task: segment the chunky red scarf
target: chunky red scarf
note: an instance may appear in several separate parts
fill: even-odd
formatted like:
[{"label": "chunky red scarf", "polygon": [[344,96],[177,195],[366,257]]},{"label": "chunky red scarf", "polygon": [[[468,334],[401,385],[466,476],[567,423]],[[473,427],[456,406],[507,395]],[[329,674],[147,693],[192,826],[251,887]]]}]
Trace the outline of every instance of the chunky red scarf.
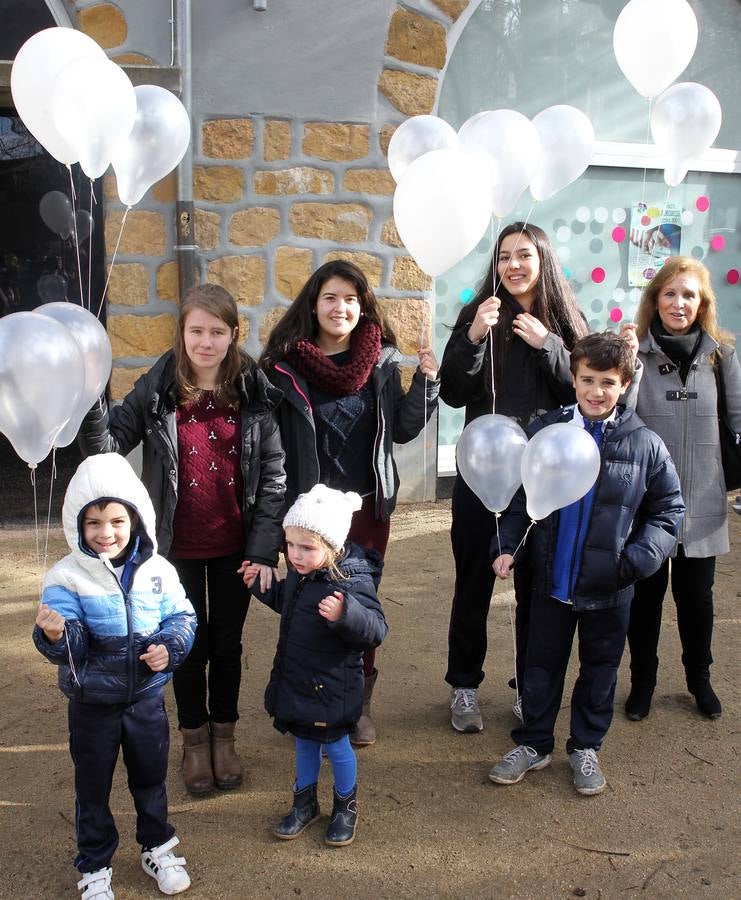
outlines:
[{"label": "chunky red scarf", "polygon": [[352,332],[350,345],[351,361],[343,366],[336,365],[314,342],[307,340],[298,340],[287,354],[287,362],[315,388],[336,396],[344,396],[355,393],[365,385],[379,359],[381,347],[381,330],[379,326],[363,317]]}]

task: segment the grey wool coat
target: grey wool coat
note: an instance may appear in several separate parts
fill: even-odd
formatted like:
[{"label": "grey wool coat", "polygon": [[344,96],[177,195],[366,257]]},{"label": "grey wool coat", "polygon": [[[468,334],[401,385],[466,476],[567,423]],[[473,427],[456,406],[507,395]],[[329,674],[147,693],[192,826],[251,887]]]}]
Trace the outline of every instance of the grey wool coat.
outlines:
[{"label": "grey wool coat", "polygon": [[[702,558],[726,553],[730,550],[727,523],[727,500],[721,462],[717,405],[717,385],[711,359],[720,346],[710,335],[704,333],[684,385],[677,370],[650,332],[639,340],[639,358],[644,365],[638,392],[627,401],[634,402],[640,418],[664,440],[679,474],[686,511],[679,536],[686,555],[691,558]],[[741,431],[741,366],[734,349],[723,346],[720,355],[729,419],[735,431]]]}]

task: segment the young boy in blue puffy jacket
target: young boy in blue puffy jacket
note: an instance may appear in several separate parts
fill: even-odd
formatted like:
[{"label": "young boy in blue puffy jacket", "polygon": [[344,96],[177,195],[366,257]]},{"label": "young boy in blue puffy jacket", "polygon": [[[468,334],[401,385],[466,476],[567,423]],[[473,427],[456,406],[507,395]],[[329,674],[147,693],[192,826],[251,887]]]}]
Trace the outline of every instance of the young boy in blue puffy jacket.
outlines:
[{"label": "young boy in blue puffy jacket", "polygon": [[[529,559],[540,561],[532,580],[532,607],[523,680],[522,724],[511,733],[517,746],[492,768],[489,777],[495,783],[509,785],[521,781],[527,773],[550,765],[555,727],[574,635],[578,628],[580,670],[571,697],[570,735],[566,747],[576,790],[583,795],[599,794],[607,785],[597,755],[611,722],[618,669],[625,643],[635,582],[653,574],[674,549],[684,509],[677,472],[662,440],[631,410],[618,402],[634,375],[633,354],[625,340],[608,332],[588,335],[575,343],[570,361],[578,404],[544,414],[527,428],[530,435],[551,424],[564,423],[587,430],[598,446],[601,461],[597,481],[584,497],[537,522],[529,535]],[[525,495],[521,487],[500,522],[500,540],[492,542],[493,569],[498,578],[510,575],[516,549],[528,530]]]},{"label": "young boy in blue puffy jacket", "polygon": [[171,852],[178,840],[167,818],[166,778],[169,744],[169,728],[163,698],[164,686],[192,648],[196,617],[173,567],[156,552],[154,508],[144,487],[124,457],[114,453],[92,456],[81,463],[69,484],[63,506],[63,527],[71,551],[47,573],[33,637],[38,650],[59,668],[59,687],[69,699],[68,715],[71,753],[75,769],[77,856],[74,864],[83,876],[78,884],[83,899],[113,900],[111,861],[119,840],[109,803],[114,768],[121,749],[137,814],[136,838],[142,849],[141,864],[165,895],[179,893],[191,885],[184,860]]}]

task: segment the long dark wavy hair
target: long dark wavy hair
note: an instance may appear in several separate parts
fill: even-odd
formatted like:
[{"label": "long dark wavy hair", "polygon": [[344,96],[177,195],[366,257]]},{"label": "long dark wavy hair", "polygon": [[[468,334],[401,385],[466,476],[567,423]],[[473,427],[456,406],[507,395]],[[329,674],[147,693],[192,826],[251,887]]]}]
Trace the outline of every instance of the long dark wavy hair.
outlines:
[{"label": "long dark wavy hair", "polygon": [[362,315],[380,327],[383,341],[396,345],[396,337],[382,311],[373,291],[361,269],[351,262],[339,259],[327,262],[318,268],[305,283],[289,308],[270,333],[259,361],[260,366],[267,369],[286,357],[289,350],[300,340],[316,341],[319,327],[315,312],[318,298],[324,285],[333,277],[338,277],[352,284],[356,290]]},{"label": "long dark wavy hair", "polygon": [[241,372],[254,370],[255,363],[248,354],[239,348],[239,323],[237,307],[232,295],[221,286],[209,282],[190,288],[184,295],[180,307],[174,349],[178,402],[188,405],[198,399],[200,392],[185,348],[184,330],[188,314],[195,309],[200,309],[222,320],[234,335],[220,368],[214,392],[218,399],[229,404],[238,402],[240,396],[236,381]]},{"label": "long dark wavy hair", "polygon": [[[549,331],[561,337],[567,349],[571,349],[577,339],[586,335],[588,328],[571,289],[562,273],[560,262],[546,233],[536,225],[515,221],[501,230],[497,239],[492,259],[472,301],[463,306],[453,328],[468,327],[473,320],[479,305],[494,294],[494,272],[503,240],[511,235],[521,235],[530,239],[534,245],[539,256],[540,270],[535,290],[535,296],[530,311]],[[495,387],[498,391],[503,378],[506,340],[520,304],[497,278],[496,295],[503,301],[499,313],[499,320],[492,330],[495,362],[494,371]],[[490,363],[485,367],[486,379],[490,380]],[[490,347],[487,341],[486,353],[488,358]]]}]

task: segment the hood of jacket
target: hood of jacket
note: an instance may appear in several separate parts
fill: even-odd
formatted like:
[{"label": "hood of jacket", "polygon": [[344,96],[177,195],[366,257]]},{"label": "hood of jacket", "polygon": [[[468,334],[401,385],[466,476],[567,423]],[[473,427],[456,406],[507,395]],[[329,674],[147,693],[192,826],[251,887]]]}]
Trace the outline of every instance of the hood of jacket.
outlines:
[{"label": "hood of jacket", "polygon": [[68,485],[63,504],[62,519],[65,536],[73,555],[78,559],[90,558],[92,554],[84,549],[80,527],[82,510],[93,502],[104,499],[109,501],[120,502],[134,509],[139,519],[139,533],[151,543],[153,553],[157,550],[154,509],[149,494],[129,463],[124,457],[116,453],[105,453],[88,457],[79,466]]}]

